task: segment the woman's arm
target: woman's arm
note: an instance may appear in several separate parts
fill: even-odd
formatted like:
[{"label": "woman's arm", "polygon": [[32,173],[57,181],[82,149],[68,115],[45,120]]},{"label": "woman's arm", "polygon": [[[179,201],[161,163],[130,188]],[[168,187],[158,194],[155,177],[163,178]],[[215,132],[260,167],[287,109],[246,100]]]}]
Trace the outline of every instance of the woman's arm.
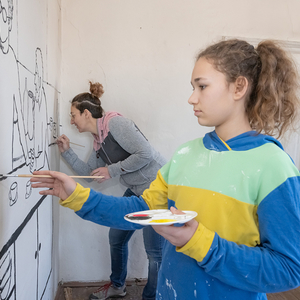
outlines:
[{"label": "woman's arm", "polygon": [[[106,165],[105,164],[101,158],[97,158],[96,154],[97,153],[93,150],[89,158],[87,163],[78,158],[77,154],[71,149],[73,148],[70,148],[61,154],[62,156],[65,160],[72,168],[78,175],[82,175],[82,176],[91,174],[93,170],[99,167],[103,167]],[[84,179],[88,182],[92,182],[94,180],[90,179]]]}]

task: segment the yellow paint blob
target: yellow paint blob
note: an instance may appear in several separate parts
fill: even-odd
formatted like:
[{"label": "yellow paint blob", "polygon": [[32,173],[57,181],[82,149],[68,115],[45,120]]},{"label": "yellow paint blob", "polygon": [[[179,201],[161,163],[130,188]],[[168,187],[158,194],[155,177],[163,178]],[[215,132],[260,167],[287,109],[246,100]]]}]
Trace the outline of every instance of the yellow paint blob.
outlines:
[{"label": "yellow paint blob", "polygon": [[176,220],[172,219],[160,219],[156,220],[153,220],[148,223],[162,223],[173,222]]}]

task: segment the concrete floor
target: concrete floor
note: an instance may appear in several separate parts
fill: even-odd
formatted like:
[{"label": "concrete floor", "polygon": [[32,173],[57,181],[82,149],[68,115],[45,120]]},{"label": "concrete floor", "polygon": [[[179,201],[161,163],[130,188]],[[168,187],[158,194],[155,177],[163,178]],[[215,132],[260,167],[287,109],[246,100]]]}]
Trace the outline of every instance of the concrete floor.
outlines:
[{"label": "concrete floor", "polygon": [[[94,283],[96,282],[89,283],[85,283],[74,282],[70,283],[65,283],[61,285],[57,293],[55,300],[88,300],[90,294],[94,292],[98,287],[107,283],[108,282],[102,282]],[[113,298],[115,300],[142,300],[142,294],[143,290],[146,280],[142,280],[136,279],[137,280],[127,281],[126,284],[126,289],[127,293],[125,297]]]},{"label": "concrete floor", "polygon": [[[108,282],[96,282],[88,283],[72,282],[61,284],[56,296],[55,300],[89,300],[89,295],[93,292],[100,286]],[[142,280],[136,279],[137,280],[127,281],[127,293],[125,297],[117,298],[111,298],[117,300],[142,300],[142,293],[146,280]],[[271,294],[267,294],[268,300],[300,300],[300,286],[299,288],[289,291],[281,293]],[[179,299],[182,300],[187,300],[185,299]]]},{"label": "concrete floor", "polygon": [[299,300],[300,298],[300,287],[297,288],[286,292],[272,294],[268,294],[268,300]]}]

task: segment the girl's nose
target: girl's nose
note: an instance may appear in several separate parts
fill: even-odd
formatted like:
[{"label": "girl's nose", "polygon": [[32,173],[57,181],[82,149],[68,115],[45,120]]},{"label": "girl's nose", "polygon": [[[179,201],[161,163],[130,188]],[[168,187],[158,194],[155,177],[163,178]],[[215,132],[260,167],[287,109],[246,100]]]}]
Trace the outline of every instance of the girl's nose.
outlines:
[{"label": "girl's nose", "polygon": [[193,91],[192,95],[189,97],[188,102],[188,103],[192,105],[197,103],[198,101],[198,99],[195,91]]}]

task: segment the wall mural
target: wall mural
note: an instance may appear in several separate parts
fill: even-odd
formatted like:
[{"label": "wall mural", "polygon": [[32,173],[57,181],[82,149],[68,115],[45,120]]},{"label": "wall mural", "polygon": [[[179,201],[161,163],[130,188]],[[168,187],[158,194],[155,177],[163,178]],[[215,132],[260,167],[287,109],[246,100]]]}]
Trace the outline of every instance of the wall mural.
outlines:
[{"label": "wall mural", "polygon": [[[58,162],[55,144],[55,138],[57,134],[57,109],[59,92],[47,79],[48,70],[45,68],[47,48],[47,1],[31,0],[26,1],[6,0],[0,0],[0,101],[1,105],[0,118],[1,141],[0,146],[0,173],[13,175],[18,174],[29,174],[36,170],[47,169],[57,169]],[[32,189],[29,178],[1,176],[0,182],[0,300],[12,299],[16,300],[27,299],[33,300],[47,299],[52,300],[51,280],[52,270],[52,198],[39,195],[37,191]]]}]

